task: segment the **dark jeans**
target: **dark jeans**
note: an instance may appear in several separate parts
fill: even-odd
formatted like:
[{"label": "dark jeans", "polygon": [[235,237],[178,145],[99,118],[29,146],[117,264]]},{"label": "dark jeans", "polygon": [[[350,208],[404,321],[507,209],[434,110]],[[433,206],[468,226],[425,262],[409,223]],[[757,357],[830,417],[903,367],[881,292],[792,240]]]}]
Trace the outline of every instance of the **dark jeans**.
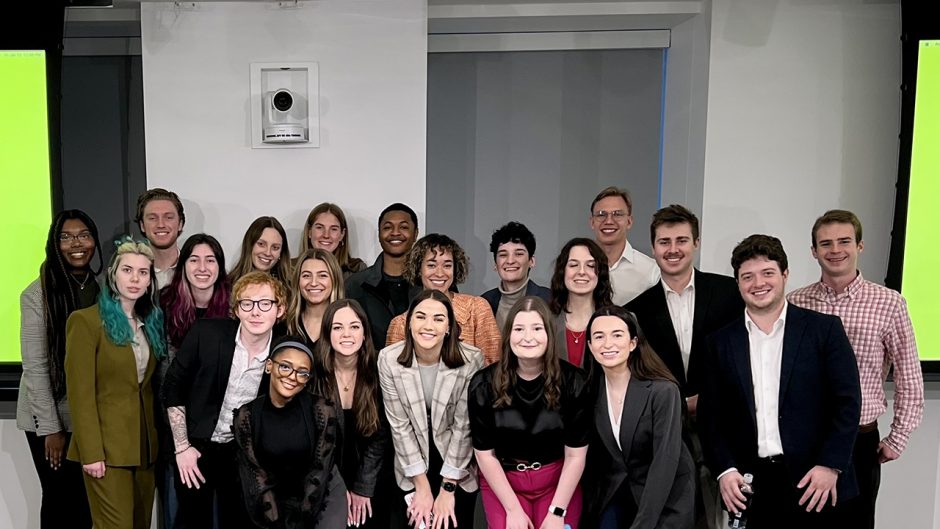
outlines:
[{"label": "dark jeans", "polygon": [[880,441],[880,432],[876,428],[871,431],[858,434],[853,451],[853,463],[859,488],[859,496],[838,505],[846,517],[846,526],[855,529],[875,529],[875,506],[878,492],[880,487],[881,467],[878,458],[878,448]]},{"label": "dark jeans", "polygon": [[[248,517],[241,490],[235,451],[237,447],[234,442],[222,444],[207,441],[191,440],[191,444],[201,453],[198,464],[199,469],[206,481],[198,488],[189,488],[180,480],[178,468],[174,465],[173,470],[179,508],[176,518],[190,528],[198,528],[241,529],[254,527]],[[213,522],[215,512],[214,503],[219,505],[217,524]]]},{"label": "dark jeans", "polygon": [[[64,527],[91,528],[92,522],[84,484],[81,465],[77,462],[62,459],[61,466],[54,470],[45,459],[45,436],[38,436],[33,432],[25,432],[32,459],[40,481],[42,492],[42,498],[40,516],[40,528],[45,529],[58,529]],[[66,449],[72,434],[66,433]]]}]

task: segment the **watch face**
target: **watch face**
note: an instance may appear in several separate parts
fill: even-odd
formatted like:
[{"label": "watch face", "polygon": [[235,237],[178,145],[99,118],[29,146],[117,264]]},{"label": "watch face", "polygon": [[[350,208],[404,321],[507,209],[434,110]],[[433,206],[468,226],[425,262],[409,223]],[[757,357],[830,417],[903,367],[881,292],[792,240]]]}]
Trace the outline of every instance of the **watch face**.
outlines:
[{"label": "watch face", "polygon": [[456,484],[449,482],[443,482],[442,485],[443,490],[447,491],[448,492],[455,492],[456,488]]}]

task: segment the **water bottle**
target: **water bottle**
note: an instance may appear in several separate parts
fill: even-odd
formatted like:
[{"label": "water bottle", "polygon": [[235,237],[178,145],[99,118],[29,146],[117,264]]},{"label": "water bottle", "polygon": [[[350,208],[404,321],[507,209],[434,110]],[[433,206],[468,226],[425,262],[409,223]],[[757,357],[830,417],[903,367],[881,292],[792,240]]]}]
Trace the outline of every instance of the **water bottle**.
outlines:
[{"label": "water bottle", "polygon": [[[744,482],[740,489],[746,498],[744,502],[746,508],[750,507],[753,494],[753,489],[752,485],[753,479],[753,475],[749,473],[745,473],[743,477]],[[746,529],[747,525],[747,510],[743,510],[729,517],[729,527],[733,529]]]}]

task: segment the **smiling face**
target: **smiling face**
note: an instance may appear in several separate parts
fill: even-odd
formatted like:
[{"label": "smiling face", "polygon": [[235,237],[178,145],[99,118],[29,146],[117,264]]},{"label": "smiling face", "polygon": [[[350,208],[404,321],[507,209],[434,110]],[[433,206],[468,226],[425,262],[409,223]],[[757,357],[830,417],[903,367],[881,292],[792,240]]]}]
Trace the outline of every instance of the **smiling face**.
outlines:
[{"label": "smiling face", "polygon": [[509,343],[512,351],[518,359],[537,359],[543,357],[546,351],[548,343],[548,336],[545,323],[539,313],[534,311],[520,311],[515,316],[511,327]]},{"label": "smiling face", "polygon": [[452,253],[448,250],[440,251],[436,248],[427,252],[424,257],[421,264],[421,281],[424,288],[436,290],[447,293],[453,283],[454,277],[454,262]]},{"label": "smiling face", "polygon": [[316,216],[308,234],[309,240],[312,247],[323,249],[334,254],[339,247],[345,234],[345,230],[342,227],[338,218],[333,214],[329,212],[324,212]]},{"label": "smiling face", "polygon": [[219,266],[215,255],[211,247],[207,244],[198,244],[193,247],[192,253],[185,263],[185,270],[186,278],[192,288],[203,290],[212,289],[217,281],[219,273]]},{"label": "smiling face", "polygon": [[571,248],[565,267],[564,278],[564,283],[566,288],[570,294],[587,295],[592,294],[598,283],[596,262],[587,247],[578,245]]},{"label": "smiling face", "polygon": [[379,240],[383,253],[391,257],[402,257],[411,249],[417,238],[417,229],[408,213],[403,211],[390,211],[382,217],[379,227]]},{"label": "smiling face", "polygon": [[140,228],[153,247],[157,249],[166,249],[175,246],[178,238],[182,231],[182,225],[175,205],[170,200],[156,199],[148,202],[144,207]]},{"label": "smiling face", "polygon": [[677,278],[683,278],[689,275],[692,270],[694,255],[699,246],[699,241],[693,239],[692,228],[689,223],[676,223],[657,226],[653,243],[653,255],[661,271],[662,275]]},{"label": "smiling face", "polygon": [[506,285],[513,285],[521,283],[527,279],[530,269],[535,266],[535,258],[530,255],[524,244],[513,242],[507,242],[499,245],[495,258],[495,268],[502,282]]},{"label": "smiling face", "polygon": [[273,401],[283,403],[289,401],[303,389],[309,379],[312,368],[312,363],[309,356],[301,350],[288,347],[277,351],[275,357],[266,361],[266,370],[271,374],[270,385],[270,394]]},{"label": "smiling face", "polygon": [[[284,313],[284,307],[275,303],[268,311],[262,311],[258,303],[254,303],[250,310],[243,310],[240,304],[236,303],[236,314],[241,323],[241,330],[258,337],[269,333],[276,322]],[[248,300],[254,301],[267,300],[276,300],[275,292],[269,284],[252,284],[246,286],[242,291],[237,301]]]},{"label": "smiling face", "polygon": [[627,323],[619,317],[607,315],[595,318],[591,326],[589,334],[589,347],[594,358],[603,369],[612,370],[624,368],[630,355],[637,346],[638,339],[631,335]]},{"label": "smiling face", "polygon": [[336,354],[347,357],[356,356],[363,346],[364,338],[364,327],[362,322],[353,309],[344,306],[335,312],[331,326],[330,340],[332,347]]},{"label": "smiling face", "polygon": [[147,294],[147,289],[151,282],[151,261],[146,255],[129,253],[119,257],[115,264],[114,283],[118,294],[122,301],[133,302]]},{"label": "smiling face", "polygon": [[781,308],[784,302],[786,280],[788,276],[788,271],[781,271],[778,262],[769,260],[764,256],[759,256],[743,262],[738,271],[738,285],[740,293],[747,307],[748,311],[754,314],[771,313]]},{"label": "smiling face", "polygon": [[82,269],[88,266],[95,252],[95,240],[86,224],[80,219],[68,219],[63,222],[62,228],[58,236],[60,252],[66,264],[72,269]]},{"label": "smiling face", "polygon": [[620,196],[609,196],[598,201],[594,206],[592,212],[591,227],[594,232],[596,241],[600,244],[606,246],[618,244],[625,241],[633,222],[632,215],[624,199]]},{"label": "smiling face", "polygon": [[433,299],[425,299],[418,304],[413,311],[410,320],[410,330],[415,347],[428,351],[440,350],[449,327],[449,322],[447,310],[443,303]]},{"label": "smiling face", "polygon": [[300,293],[306,302],[313,305],[317,305],[329,302],[333,287],[332,277],[326,263],[319,259],[307,259],[302,263],[299,281]]},{"label": "smiling face", "polygon": [[815,236],[816,245],[812,249],[813,257],[817,260],[821,268],[824,281],[828,279],[854,278],[857,272],[858,258],[864,247],[864,243],[856,241],[856,234],[853,225],[849,223],[831,223],[821,225],[817,230]]},{"label": "smiling face", "polygon": [[251,257],[254,268],[259,271],[270,271],[277,262],[280,257],[283,240],[278,231],[273,228],[265,228],[257,241],[253,245]]}]

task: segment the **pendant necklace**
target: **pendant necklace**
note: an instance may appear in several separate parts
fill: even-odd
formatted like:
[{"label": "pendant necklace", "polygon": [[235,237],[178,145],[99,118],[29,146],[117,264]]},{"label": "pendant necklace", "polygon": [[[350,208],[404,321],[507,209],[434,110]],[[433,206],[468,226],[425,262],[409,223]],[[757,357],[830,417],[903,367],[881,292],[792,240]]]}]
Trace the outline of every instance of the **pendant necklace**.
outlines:
[{"label": "pendant necklace", "polygon": [[76,278],[75,280],[74,274],[68,274],[79,287],[83,291],[91,275],[90,273],[86,273],[84,280],[83,279],[80,283]]},{"label": "pendant necklace", "polygon": [[335,373],[337,380],[342,383],[344,392],[348,392],[350,389],[350,383],[355,381],[356,376],[356,372],[354,371],[350,380],[343,381],[339,371],[337,370]]}]

